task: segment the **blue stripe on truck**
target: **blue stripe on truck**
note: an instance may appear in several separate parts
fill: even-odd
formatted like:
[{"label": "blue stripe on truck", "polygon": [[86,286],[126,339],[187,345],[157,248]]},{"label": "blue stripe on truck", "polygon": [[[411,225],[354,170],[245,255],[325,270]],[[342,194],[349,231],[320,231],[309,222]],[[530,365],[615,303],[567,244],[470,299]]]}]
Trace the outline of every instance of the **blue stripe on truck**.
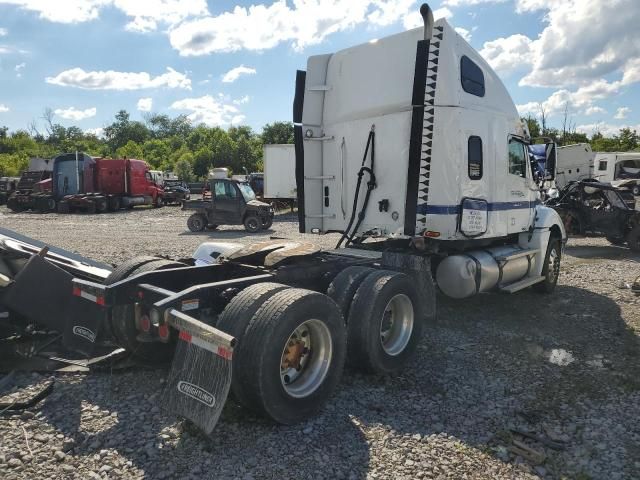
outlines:
[{"label": "blue stripe on truck", "polygon": [[[417,213],[421,215],[456,215],[460,213],[460,205],[419,205]],[[525,201],[520,201],[516,202],[499,202],[487,203],[488,211],[500,211],[511,210],[528,209],[533,208],[541,202],[537,201],[531,202]]]}]

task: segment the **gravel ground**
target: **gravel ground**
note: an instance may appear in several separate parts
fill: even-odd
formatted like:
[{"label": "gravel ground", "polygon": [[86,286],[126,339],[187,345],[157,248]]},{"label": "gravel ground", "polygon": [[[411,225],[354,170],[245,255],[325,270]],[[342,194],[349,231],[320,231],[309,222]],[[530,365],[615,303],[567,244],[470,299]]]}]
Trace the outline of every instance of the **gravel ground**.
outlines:
[{"label": "gravel ground", "polygon": [[[230,401],[211,438],[205,438],[156,405],[167,371],[160,369],[136,369],[119,373],[57,374],[54,392],[37,407],[18,416],[0,418],[0,479],[132,478],[345,479],[461,479],[565,478],[578,479],[640,479],[640,329],[639,300],[627,287],[640,273],[639,256],[595,238],[571,239],[565,253],[559,285],[555,294],[544,297],[527,291],[510,296],[486,295],[457,303],[440,296],[437,320],[431,325],[414,362],[395,377],[372,377],[346,371],[340,388],[321,415],[305,424],[289,427],[277,426],[251,415]],[[168,254],[175,258],[189,256],[198,244],[208,238],[248,242],[270,237],[303,238],[331,248],[337,237],[299,236],[294,216],[279,216],[271,232],[247,237],[241,227],[226,227],[215,233],[191,234],[186,231],[186,213],[174,207],[95,216],[12,214],[0,207],[0,226],[111,264],[139,254]],[[49,377],[23,373],[16,378],[21,385],[42,386]],[[520,442],[534,451],[522,456],[511,450]],[[512,430],[527,431],[539,440],[525,439]]]}]

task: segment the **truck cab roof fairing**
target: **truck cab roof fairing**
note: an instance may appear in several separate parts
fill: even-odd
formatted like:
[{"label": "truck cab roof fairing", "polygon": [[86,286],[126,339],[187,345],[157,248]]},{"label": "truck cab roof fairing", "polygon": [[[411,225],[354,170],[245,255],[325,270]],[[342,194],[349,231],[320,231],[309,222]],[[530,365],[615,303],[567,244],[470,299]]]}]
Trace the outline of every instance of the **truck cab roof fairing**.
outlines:
[{"label": "truck cab roof fairing", "polygon": [[[304,230],[344,230],[350,217],[358,173],[369,131],[376,126],[376,169],[377,187],[373,192],[359,233],[374,231],[383,236],[404,235],[412,221],[408,197],[418,193],[417,204],[456,205],[465,197],[485,197],[491,203],[508,200],[491,196],[495,188],[494,165],[485,166],[486,179],[467,185],[467,164],[461,157],[466,154],[468,129],[479,122],[488,126],[483,136],[486,162],[500,147],[500,157],[506,162],[507,134],[528,137],[528,132],[521,122],[514,103],[497,75],[478,53],[443,19],[435,23],[425,70],[424,120],[422,136],[423,152],[428,148],[434,165],[426,165],[423,157],[418,179],[408,176],[413,112],[416,100],[413,89],[416,72],[416,47],[423,38],[424,30],[419,28],[327,55],[309,57],[305,84],[302,117],[303,170],[302,189],[304,196]],[[463,58],[481,72],[484,81],[482,96],[470,94],[462,87],[461,64]],[[456,236],[455,218],[440,226],[450,238]],[[425,218],[417,218],[415,224],[418,235],[424,228]],[[431,187],[422,183],[417,188],[407,188],[413,182],[424,182],[430,175]],[[389,206],[385,211],[379,211],[379,202]],[[501,233],[488,229],[487,236]],[[436,164],[447,167],[438,171]],[[355,208],[362,209],[361,201]]]}]

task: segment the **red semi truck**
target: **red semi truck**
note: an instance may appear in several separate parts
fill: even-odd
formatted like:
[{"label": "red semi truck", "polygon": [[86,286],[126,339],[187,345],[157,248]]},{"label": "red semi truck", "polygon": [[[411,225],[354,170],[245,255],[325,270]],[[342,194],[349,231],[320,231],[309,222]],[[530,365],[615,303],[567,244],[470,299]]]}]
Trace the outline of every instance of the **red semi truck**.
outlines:
[{"label": "red semi truck", "polygon": [[[134,159],[113,159],[84,157],[82,167],[74,158],[74,153],[59,159],[55,169],[56,173],[54,195],[57,202],[57,209],[59,213],[67,213],[74,210],[82,210],[92,213],[118,210],[122,208],[132,208],[137,205],[152,205],[156,207],[162,205],[163,190],[153,182],[148,166],[145,161]],[[74,183],[74,176],[78,178],[82,177],[83,185],[76,187],[77,193],[66,194],[64,187]],[[80,176],[76,175],[76,170],[83,172]]]}]

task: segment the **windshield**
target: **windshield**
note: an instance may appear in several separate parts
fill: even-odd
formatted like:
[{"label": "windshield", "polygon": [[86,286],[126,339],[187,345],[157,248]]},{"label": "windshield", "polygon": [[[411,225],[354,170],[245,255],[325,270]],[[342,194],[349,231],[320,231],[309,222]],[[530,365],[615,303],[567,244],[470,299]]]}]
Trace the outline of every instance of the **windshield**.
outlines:
[{"label": "windshield", "polygon": [[248,202],[256,199],[256,196],[249,184],[243,183],[238,183],[238,186],[240,190],[245,201]]}]

